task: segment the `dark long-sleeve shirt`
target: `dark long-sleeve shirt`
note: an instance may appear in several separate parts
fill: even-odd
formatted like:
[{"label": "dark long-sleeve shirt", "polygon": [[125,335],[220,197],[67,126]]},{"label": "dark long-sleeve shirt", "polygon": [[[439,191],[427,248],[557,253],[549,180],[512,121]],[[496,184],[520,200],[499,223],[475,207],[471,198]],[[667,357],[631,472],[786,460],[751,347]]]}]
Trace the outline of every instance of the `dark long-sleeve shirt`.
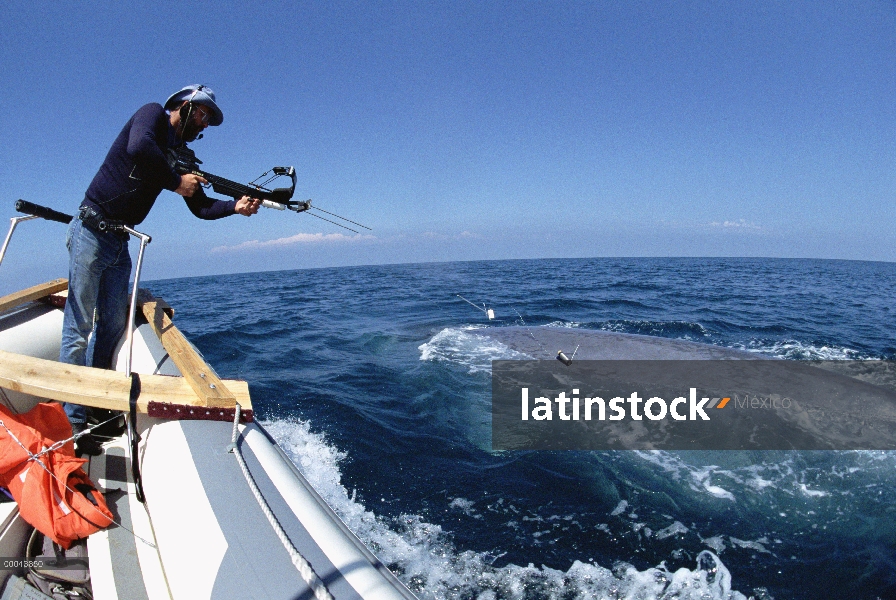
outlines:
[{"label": "dark long-sleeve shirt", "polygon": [[[122,221],[132,226],[141,223],[146,217],[163,188],[173,191],[179,187],[181,178],[167,162],[166,152],[180,143],[163,107],[156,103],[150,103],[140,108],[125,125],[113,143],[103,163],[87,190],[82,206],[90,206],[107,218]],[[191,212],[199,218],[211,220],[235,214],[236,202],[208,198],[201,190],[191,198],[184,198]]]}]

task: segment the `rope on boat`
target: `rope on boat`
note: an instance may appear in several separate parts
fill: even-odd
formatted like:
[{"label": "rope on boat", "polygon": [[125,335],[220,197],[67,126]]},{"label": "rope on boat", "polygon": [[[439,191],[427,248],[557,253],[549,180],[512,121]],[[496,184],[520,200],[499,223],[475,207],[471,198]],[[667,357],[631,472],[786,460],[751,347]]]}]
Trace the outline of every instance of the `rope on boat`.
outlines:
[{"label": "rope on boat", "polygon": [[238,427],[240,417],[241,407],[238,402],[235,407],[235,415],[231,443],[228,450],[234,453],[250,488],[259,505],[290,557],[292,562],[299,572],[302,578],[312,590],[317,600],[333,600],[333,596],[308,562],[294,546],[267,503],[249,471],[238,444],[237,439],[239,434]]},{"label": "rope on boat", "polygon": [[58,449],[68,442],[74,442],[79,438],[89,434],[95,429],[100,427],[118,418],[118,415],[114,415],[105,421],[89,427],[86,427],[83,431],[68,438],[59,441],[47,448],[44,448],[39,454],[31,454],[29,460],[34,460],[50,452]]}]

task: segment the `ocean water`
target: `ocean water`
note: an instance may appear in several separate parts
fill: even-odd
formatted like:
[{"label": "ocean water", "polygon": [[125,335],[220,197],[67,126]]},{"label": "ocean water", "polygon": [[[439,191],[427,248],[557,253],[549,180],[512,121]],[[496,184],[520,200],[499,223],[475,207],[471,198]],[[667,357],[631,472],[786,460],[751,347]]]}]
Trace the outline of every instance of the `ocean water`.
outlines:
[{"label": "ocean water", "polygon": [[[144,285],[176,307],[175,321],[223,376],[248,380],[258,417],[338,514],[420,598],[509,598],[756,599],[896,598],[896,452],[493,452],[490,447],[490,360],[526,357],[476,333],[483,328],[519,324],[605,330],[690,340],[797,360],[817,358],[863,360],[896,358],[896,264],[846,261],[747,259],[555,259],[377,266],[272,272],[148,282]],[[457,294],[496,310],[496,321],[458,298]]]}]

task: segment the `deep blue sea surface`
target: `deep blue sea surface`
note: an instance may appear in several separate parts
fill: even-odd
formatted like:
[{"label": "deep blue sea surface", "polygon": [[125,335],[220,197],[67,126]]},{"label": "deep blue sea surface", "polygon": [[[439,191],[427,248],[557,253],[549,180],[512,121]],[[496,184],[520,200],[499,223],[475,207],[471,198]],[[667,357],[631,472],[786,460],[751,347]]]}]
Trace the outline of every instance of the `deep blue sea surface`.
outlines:
[{"label": "deep blue sea surface", "polygon": [[[144,285],[176,307],[175,321],[223,376],[248,380],[258,416],[342,518],[422,598],[700,598],[853,599],[896,598],[896,452],[493,452],[490,448],[490,360],[519,356],[476,332],[482,328],[525,323],[532,327],[549,325],[679,338],[794,359],[896,359],[896,264],[846,261],[747,259],[553,259],[377,266],[274,272],[148,282]],[[496,310],[496,322],[458,298],[457,294]]]}]

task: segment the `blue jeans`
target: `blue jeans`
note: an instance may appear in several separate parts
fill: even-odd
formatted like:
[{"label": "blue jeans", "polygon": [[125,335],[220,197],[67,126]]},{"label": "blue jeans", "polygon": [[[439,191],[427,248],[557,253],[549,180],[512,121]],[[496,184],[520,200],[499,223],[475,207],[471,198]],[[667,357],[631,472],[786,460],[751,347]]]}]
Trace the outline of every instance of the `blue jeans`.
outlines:
[{"label": "blue jeans", "polygon": [[[90,366],[107,369],[112,368],[113,353],[119,340],[126,331],[128,311],[128,292],[131,264],[127,240],[110,233],[95,231],[75,217],[69,226],[66,242],[70,255],[69,288],[64,313],[60,362],[82,366]],[[80,405],[64,403],[64,409],[72,424],[86,423],[86,408]]]}]

